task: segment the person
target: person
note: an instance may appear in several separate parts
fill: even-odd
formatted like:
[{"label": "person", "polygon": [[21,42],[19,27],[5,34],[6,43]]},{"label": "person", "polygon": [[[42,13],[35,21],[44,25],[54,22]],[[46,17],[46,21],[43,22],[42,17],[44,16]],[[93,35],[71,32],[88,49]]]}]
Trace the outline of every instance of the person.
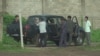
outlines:
[{"label": "person", "polygon": [[13,35],[12,35],[15,41],[19,42],[20,40],[20,31],[19,20],[19,16],[17,15],[16,14],[15,18],[10,27],[13,28],[10,30],[13,30]]},{"label": "person", "polygon": [[61,33],[59,43],[59,47],[66,47],[67,45],[67,23],[66,19],[61,19],[61,28],[60,35]]},{"label": "person", "polygon": [[69,45],[71,45],[73,32],[74,26],[74,22],[70,19],[73,17],[69,16],[66,18],[68,18],[67,21],[67,26],[68,24],[67,31],[68,29],[67,34],[69,38],[68,37],[69,41]]},{"label": "person", "polygon": [[46,23],[44,19],[45,18],[41,18],[39,24],[38,23],[39,27],[40,36],[39,39],[39,46],[42,47],[46,47],[46,40],[47,42],[46,38],[47,40],[46,35],[47,32],[46,27]]},{"label": "person", "polygon": [[40,46],[39,45],[39,28],[38,24],[39,22],[39,18],[35,18],[35,31],[36,29],[35,33],[36,32],[34,40],[35,42],[36,47]]},{"label": "person", "polygon": [[87,45],[89,45],[91,44],[90,41],[91,43],[90,38],[91,33],[90,35],[91,31],[91,23],[88,18],[88,16],[85,16],[85,20],[84,25],[85,35],[87,43]]},{"label": "person", "polygon": [[14,21],[11,23],[15,24],[19,24],[19,17],[20,16],[16,15]]}]

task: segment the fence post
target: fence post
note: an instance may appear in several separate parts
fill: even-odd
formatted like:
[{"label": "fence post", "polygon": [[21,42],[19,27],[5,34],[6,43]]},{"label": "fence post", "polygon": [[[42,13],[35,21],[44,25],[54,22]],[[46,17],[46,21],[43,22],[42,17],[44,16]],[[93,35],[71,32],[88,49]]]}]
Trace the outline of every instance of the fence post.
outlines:
[{"label": "fence post", "polygon": [[23,32],[22,19],[22,15],[21,15],[23,8],[23,2],[25,1],[21,0],[19,6],[20,4],[19,12],[19,16],[20,28],[20,35],[21,43],[21,47],[24,48],[24,43],[23,36]]}]

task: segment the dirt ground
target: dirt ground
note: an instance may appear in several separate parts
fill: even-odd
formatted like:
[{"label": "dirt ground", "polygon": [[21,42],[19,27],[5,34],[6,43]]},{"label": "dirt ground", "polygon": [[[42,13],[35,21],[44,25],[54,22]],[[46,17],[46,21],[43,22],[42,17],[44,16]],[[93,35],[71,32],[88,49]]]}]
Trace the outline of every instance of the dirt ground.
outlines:
[{"label": "dirt ground", "polygon": [[100,56],[100,51],[93,51],[87,50],[83,50],[78,47],[68,47],[64,48],[52,47],[38,48],[34,47],[36,48],[31,47],[33,48],[28,48],[32,50],[31,52],[16,52],[18,53],[14,52],[0,52],[0,56]]}]

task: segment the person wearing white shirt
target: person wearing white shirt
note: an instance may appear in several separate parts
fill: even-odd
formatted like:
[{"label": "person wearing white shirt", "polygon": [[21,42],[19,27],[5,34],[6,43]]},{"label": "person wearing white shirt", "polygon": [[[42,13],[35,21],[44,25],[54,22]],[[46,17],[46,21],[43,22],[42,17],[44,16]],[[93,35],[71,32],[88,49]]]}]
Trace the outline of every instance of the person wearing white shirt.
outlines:
[{"label": "person wearing white shirt", "polygon": [[84,25],[85,35],[87,43],[87,45],[90,45],[91,43],[90,36],[91,36],[90,32],[91,34],[91,23],[88,18],[88,16],[85,16],[85,20]]},{"label": "person wearing white shirt", "polygon": [[46,45],[46,38],[47,40],[46,35],[47,32],[46,27],[46,23],[43,18],[41,18],[39,24],[38,23],[40,34],[40,39],[39,43],[40,47],[45,47]]}]

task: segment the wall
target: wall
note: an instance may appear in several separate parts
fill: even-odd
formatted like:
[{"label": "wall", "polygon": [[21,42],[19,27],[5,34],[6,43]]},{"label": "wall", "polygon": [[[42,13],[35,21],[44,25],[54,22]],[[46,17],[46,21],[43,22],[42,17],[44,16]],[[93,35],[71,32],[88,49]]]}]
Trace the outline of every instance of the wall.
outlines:
[{"label": "wall", "polygon": [[90,17],[89,18],[91,21],[94,29],[96,29],[100,28],[100,24],[99,26],[100,20],[100,0],[86,0],[86,15]]},{"label": "wall", "polygon": [[0,0],[0,13],[2,10],[2,0]]},{"label": "wall", "polygon": [[23,12],[21,12],[24,17],[28,17],[30,15],[41,14],[42,13],[41,10],[42,10],[41,3],[42,5],[41,0],[7,0],[7,5],[8,3],[7,8],[7,12],[11,14],[19,14],[19,10],[22,9],[21,11]]},{"label": "wall", "polygon": [[[22,9],[22,16],[24,16],[26,18],[31,15],[39,15],[43,14],[43,13],[47,15],[47,14],[50,15],[48,14],[57,15],[61,15],[65,17],[69,16],[67,15],[77,16],[80,24],[81,22],[81,0],[43,0],[43,3],[42,0],[6,0],[7,2],[7,9],[6,7],[7,12],[13,15],[19,14],[19,10]],[[96,29],[100,28],[100,25],[97,24],[100,22],[99,18],[100,20],[100,16],[98,15],[100,15],[99,10],[100,12],[100,5],[99,7],[100,3],[100,0],[84,0],[86,1],[85,5],[86,13],[85,15],[89,16],[89,18],[91,21],[94,28],[95,29]],[[2,9],[1,4],[2,4],[1,0],[0,1],[0,8],[1,6],[0,11],[1,11],[1,7]]]},{"label": "wall", "polygon": [[[63,15],[65,16],[70,15],[75,15],[79,16],[80,14],[80,0],[44,0],[44,13],[47,14]],[[19,9],[23,8],[22,9],[22,12],[23,16],[28,17],[29,15],[42,14],[42,0],[7,0],[7,12],[9,12],[11,14],[18,14],[19,13]]]}]

